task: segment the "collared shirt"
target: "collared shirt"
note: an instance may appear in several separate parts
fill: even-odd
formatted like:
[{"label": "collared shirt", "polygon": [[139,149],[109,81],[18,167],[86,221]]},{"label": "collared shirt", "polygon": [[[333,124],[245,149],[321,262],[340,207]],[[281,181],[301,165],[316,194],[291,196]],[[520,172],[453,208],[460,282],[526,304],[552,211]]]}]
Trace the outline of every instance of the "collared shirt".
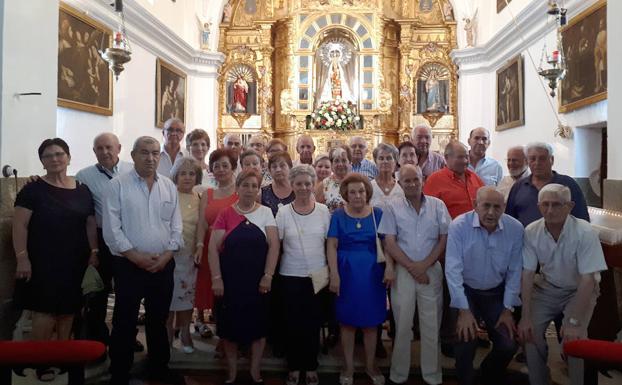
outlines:
[{"label": "collared shirt", "polygon": [[520,290],[522,266],[522,254],[524,229],[518,221],[506,214],[502,215],[496,230],[491,233],[480,225],[479,217],[474,210],[457,217],[449,226],[447,246],[445,256],[445,272],[448,286],[451,297],[450,307],[461,309],[469,309],[468,301],[464,291],[464,284],[474,289],[485,290],[494,288],[504,283],[504,307],[509,308],[522,304],[519,298]]},{"label": "collared shirt", "polygon": [[452,218],[456,218],[460,214],[467,212],[473,209],[477,190],[485,184],[480,179],[473,171],[465,169],[465,180],[460,179],[453,171],[448,168],[443,168],[428,177],[423,189],[424,194],[436,197],[442,200],[445,204]]},{"label": "collared shirt", "polygon": [[159,165],[158,163],[157,173],[170,178],[171,177],[170,173],[172,168],[174,164],[181,161],[185,154],[180,150],[173,161],[162,145],[160,156]]},{"label": "collared shirt", "polygon": [[587,221],[569,215],[566,219],[561,234],[556,242],[546,227],[544,218],[537,220],[526,227],[523,254],[523,266],[525,270],[535,271],[539,263],[541,273],[546,281],[557,287],[567,289],[577,289],[580,281],[580,276],[584,274],[595,273],[608,269],[607,267],[598,235]]},{"label": "collared shirt", "polygon": [[517,178],[515,178],[510,175],[504,176],[500,183],[497,185],[497,189],[503,194],[507,203],[508,196],[511,189],[514,184],[518,181],[524,177],[531,175],[530,169],[526,168],[521,175]]},{"label": "collared shirt", "polygon": [[442,169],[446,166],[446,162],[444,157],[440,154],[433,151],[429,151],[426,160],[423,164],[419,163],[419,167],[420,167],[425,180],[433,173]]},{"label": "collared shirt", "polygon": [[[532,183],[532,175],[518,180],[511,189],[508,198],[505,212],[518,220],[525,226],[542,217],[538,207],[538,195],[539,191]],[[586,202],[582,192],[580,188],[573,178],[553,171],[553,177],[549,183],[555,183],[567,186],[571,192],[571,200],[576,204],[570,213],[574,216],[583,219],[589,222],[590,220]]]},{"label": "collared shirt", "polygon": [[441,200],[434,197],[422,195],[422,204],[418,213],[409,200],[404,197],[393,198],[383,209],[384,214],[378,228],[378,233],[396,236],[398,246],[412,261],[421,261],[426,258],[437,244],[440,236],[448,233],[448,229],[451,219],[445,205]]},{"label": "collared shirt", "polygon": [[150,192],[145,180],[134,170],[114,178],[110,182],[110,190],[106,197],[103,215],[103,232],[104,238],[112,253],[121,257],[122,253],[134,248],[138,251],[157,254],[168,250],[175,251],[183,247],[182,232],[182,223],[177,190],[174,184],[169,178],[156,176]]},{"label": "collared shirt", "polygon": [[292,167],[294,167],[303,164],[308,164],[312,166],[313,166],[314,161],[313,157],[310,163],[301,163],[301,161],[299,157],[293,161]]},{"label": "collared shirt", "polygon": [[132,163],[119,160],[111,171],[100,165],[99,163],[85,168],[79,171],[76,175],[76,179],[87,186],[91,192],[93,198],[95,210],[95,214],[97,225],[100,229],[102,226],[102,215],[106,192],[109,187],[111,179],[119,175],[129,172],[134,168]]},{"label": "collared shirt", "polygon": [[375,164],[367,159],[363,159],[359,164],[352,163],[352,172],[356,172],[362,174],[366,176],[370,179],[374,179],[378,174],[378,170]]},{"label": "collared shirt", "polygon": [[470,170],[474,171],[487,186],[497,186],[503,177],[503,169],[500,163],[496,160],[490,157],[485,156],[484,158],[480,159],[476,166],[474,168],[470,163],[468,167]]}]

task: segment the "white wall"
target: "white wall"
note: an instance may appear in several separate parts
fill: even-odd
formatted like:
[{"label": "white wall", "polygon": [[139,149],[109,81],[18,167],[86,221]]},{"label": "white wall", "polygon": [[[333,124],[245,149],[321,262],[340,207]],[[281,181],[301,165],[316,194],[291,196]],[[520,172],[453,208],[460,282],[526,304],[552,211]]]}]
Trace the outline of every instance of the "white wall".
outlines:
[{"label": "white wall", "polygon": [[619,71],[622,67],[622,45],[618,39],[622,34],[622,24],[618,18],[622,13],[622,1],[613,0],[608,2],[608,15],[607,26],[609,39],[608,40],[608,97],[609,101],[608,140],[609,145],[608,150],[608,179],[622,180],[622,151],[619,150],[619,144],[622,143],[622,73]]},{"label": "white wall", "polygon": [[[505,160],[508,147],[533,141],[541,141],[551,143],[555,151],[555,168],[558,172],[575,176],[583,176],[586,162],[591,164],[595,151],[585,152],[584,147],[579,146],[580,151],[576,150],[577,140],[581,140],[590,135],[584,132],[572,139],[564,139],[553,135],[558,123],[549,102],[556,110],[558,103],[557,98],[551,99],[548,95],[549,89],[543,90],[541,80],[527,54],[528,49],[538,67],[543,45],[546,40],[548,47],[553,47],[555,39],[555,30],[551,27],[547,28],[545,5],[540,1],[514,0],[510,5],[522,6],[522,10],[516,14],[525,42],[521,41],[518,33],[510,28],[503,29],[488,39],[487,43],[480,47],[454,51],[452,54],[460,67],[459,92],[458,106],[459,110],[460,138],[465,143],[472,128],[483,126],[490,129],[492,134],[489,155],[499,160]],[[519,53],[523,53],[525,73],[525,125],[495,133],[496,70]],[[561,115],[562,120],[574,129],[581,127],[607,121],[607,100]],[[573,15],[596,1],[571,1],[566,2],[572,7],[569,12]],[[590,140],[591,144],[601,147],[597,140]],[[491,22],[491,30],[498,28]],[[500,15],[508,13],[506,7]],[[496,5],[494,11],[496,16]]]},{"label": "white wall", "polygon": [[[41,165],[36,151],[43,138],[55,137],[57,61],[58,0],[4,0],[2,40],[2,108],[0,142],[0,165],[9,164],[18,169],[20,177],[35,172],[41,172]],[[16,93],[41,92],[41,96],[25,96],[17,97]]]}]

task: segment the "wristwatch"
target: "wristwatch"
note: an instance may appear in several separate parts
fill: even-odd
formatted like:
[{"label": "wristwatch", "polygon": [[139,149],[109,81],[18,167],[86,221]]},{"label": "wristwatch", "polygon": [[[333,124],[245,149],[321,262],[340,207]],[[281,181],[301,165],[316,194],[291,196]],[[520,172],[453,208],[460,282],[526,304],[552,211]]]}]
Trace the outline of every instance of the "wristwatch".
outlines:
[{"label": "wristwatch", "polygon": [[572,326],[576,327],[580,326],[580,321],[578,319],[571,317],[568,319],[568,323]]},{"label": "wristwatch", "polygon": [[506,307],[506,309],[510,311],[512,313],[516,312],[515,311],[515,308],[510,306],[511,307]]}]

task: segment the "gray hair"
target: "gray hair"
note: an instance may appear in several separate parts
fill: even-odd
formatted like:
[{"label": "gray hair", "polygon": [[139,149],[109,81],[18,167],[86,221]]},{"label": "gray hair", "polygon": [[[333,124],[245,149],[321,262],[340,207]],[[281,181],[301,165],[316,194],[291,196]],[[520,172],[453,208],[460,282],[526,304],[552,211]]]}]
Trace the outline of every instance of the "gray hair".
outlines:
[{"label": "gray hair", "polygon": [[543,142],[531,142],[526,145],[525,150],[525,154],[526,154],[532,149],[536,149],[543,150],[547,151],[549,156],[553,156],[554,154],[553,148],[550,144]]},{"label": "gray hair", "polygon": [[170,177],[176,185],[178,182],[178,175],[181,169],[190,166],[194,169],[196,177],[195,178],[195,185],[201,184],[203,176],[203,172],[202,168],[196,159],[186,156],[179,161],[176,161],[170,171]]},{"label": "gray hair", "polygon": [[118,136],[111,132],[103,132],[105,133],[101,133],[96,136],[93,141],[93,147],[95,147],[98,140],[102,138],[107,137],[113,138],[116,142],[117,144],[121,144],[120,143]]},{"label": "gray hair", "polygon": [[508,147],[507,153],[514,150],[520,150],[524,155],[526,159],[527,156],[527,149],[526,147],[522,145],[517,145],[519,146],[513,146],[509,148]]},{"label": "gray hair", "polygon": [[360,139],[364,143],[367,148],[368,146],[368,144],[365,138],[361,136],[352,136],[351,138],[350,136],[349,142],[348,142],[351,147],[353,141],[355,140],[359,140]]},{"label": "gray hair", "polygon": [[294,180],[297,176],[303,175],[310,176],[314,185],[317,179],[315,170],[313,166],[306,164],[300,164],[290,169],[289,174],[289,181],[292,185]]},{"label": "gray hair", "polygon": [[547,193],[551,193],[555,194],[558,199],[563,203],[571,202],[571,193],[570,189],[566,186],[559,184],[554,183],[550,183],[541,188],[538,194],[538,203],[542,200],[543,195]]},{"label": "gray hair", "polygon": [[467,148],[468,147],[461,142],[456,140],[451,140],[446,146],[444,152],[444,157],[446,158],[449,156],[453,155],[454,151],[455,151],[455,147],[460,146],[464,148],[466,150]]},{"label": "gray hair", "polygon": [[373,150],[372,154],[375,162],[380,151],[382,151],[390,153],[394,160],[397,161],[399,157],[399,152],[397,148],[393,145],[382,142],[383,143],[379,143],[377,147]]},{"label": "gray hair", "polygon": [[264,164],[264,160],[259,154],[259,153],[252,149],[247,149],[249,150],[245,150],[240,156],[239,158],[239,162],[241,165],[243,161],[246,157],[255,156],[259,159],[260,165],[264,166],[262,165]]},{"label": "gray hair", "polygon": [[471,130],[469,134],[469,140],[472,136],[474,131],[479,129],[483,129],[485,132],[488,138],[490,138],[491,135],[489,130],[487,128],[483,127],[479,126],[481,127],[477,127]]},{"label": "gray hair", "polygon": [[414,140],[416,130],[421,129],[426,129],[430,135],[431,137],[432,135],[432,130],[430,126],[426,124],[418,124],[412,129],[411,134],[412,140]]},{"label": "gray hair", "polygon": [[225,135],[223,139],[223,144],[226,145],[230,137],[237,136],[241,143],[241,136],[239,134],[235,133],[229,133]]},{"label": "gray hair", "polygon": [[399,175],[398,176],[398,180],[401,181],[403,176],[404,172],[411,169],[418,173],[421,179],[423,180],[423,174],[421,169],[418,165],[406,164],[405,165],[400,167]]},{"label": "gray hair", "polygon": [[185,127],[184,122],[180,119],[176,117],[174,117],[167,120],[166,120],[163,126],[163,130],[167,130],[175,123],[181,124],[184,128],[185,130]]},{"label": "gray hair", "polygon": [[501,199],[501,200],[505,202],[505,199],[503,193],[498,190],[495,186],[483,186],[478,189],[476,193],[476,202],[480,202],[482,198],[482,194],[483,195],[489,192],[493,192],[497,194],[498,194]]},{"label": "gray hair", "polygon": [[143,144],[151,144],[155,143],[159,146],[160,144],[157,139],[154,138],[150,136],[139,136],[135,141],[133,145],[132,152],[134,152]]}]

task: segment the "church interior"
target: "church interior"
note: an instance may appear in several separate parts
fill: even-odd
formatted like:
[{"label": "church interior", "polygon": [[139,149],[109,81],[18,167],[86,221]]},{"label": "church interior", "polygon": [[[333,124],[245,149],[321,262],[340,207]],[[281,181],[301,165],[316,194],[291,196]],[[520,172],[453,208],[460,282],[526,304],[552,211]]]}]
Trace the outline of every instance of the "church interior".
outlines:
[{"label": "church interior", "polygon": [[[295,160],[297,139],[302,135],[312,136],[318,154],[347,143],[354,136],[365,138],[371,150],[382,142],[395,145],[412,139],[412,129],[420,124],[431,127],[431,149],[442,154],[450,140],[467,143],[471,130],[482,126],[490,132],[488,155],[501,163],[507,176],[506,153],[510,147],[536,141],[553,146],[555,171],[573,177],[586,197],[593,226],[598,232],[609,268],[601,286],[601,331],[620,331],[622,316],[622,152],[615,149],[622,141],[622,99],[622,45],[615,42],[622,30],[616,16],[622,14],[622,2],[612,0],[83,0],[0,0],[0,86],[2,90],[0,109],[0,247],[0,341],[27,335],[29,326],[11,319],[8,308],[14,291],[15,259],[11,231],[15,197],[30,176],[44,172],[36,149],[45,138],[63,138],[71,149],[69,176],[93,164],[92,141],[100,133],[113,132],[122,143],[120,158],[129,162],[133,143],[140,135],[163,139],[163,124],[172,116],[182,120],[188,132],[199,127],[209,133],[212,151],[220,147],[226,134],[238,134],[244,147],[252,136],[283,140]],[[215,342],[194,336],[197,352],[190,357],[173,349],[170,367],[182,371],[188,384],[222,384],[225,364],[214,357]],[[321,383],[337,383],[339,352],[320,354]],[[285,371],[282,358],[266,357],[266,384],[282,384]],[[559,346],[551,351],[553,384],[569,383]],[[87,367],[87,384],[106,384],[106,365],[99,363]],[[599,373],[599,384],[622,384],[621,370]],[[442,358],[447,384],[457,384],[451,359]],[[411,384],[418,384],[418,350],[414,349]],[[27,378],[13,376],[15,384],[38,383],[30,370]],[[525,366],[514,361],[509,367],[519,375]],[[60,374],[53,383],[65,383],[67,376]],[[388,369],[390,360],[380,360],[381,369]],[[360,376],[354,383],[364,384],[368,378]],[[527,383],[524,376],[512,383]]]}]

